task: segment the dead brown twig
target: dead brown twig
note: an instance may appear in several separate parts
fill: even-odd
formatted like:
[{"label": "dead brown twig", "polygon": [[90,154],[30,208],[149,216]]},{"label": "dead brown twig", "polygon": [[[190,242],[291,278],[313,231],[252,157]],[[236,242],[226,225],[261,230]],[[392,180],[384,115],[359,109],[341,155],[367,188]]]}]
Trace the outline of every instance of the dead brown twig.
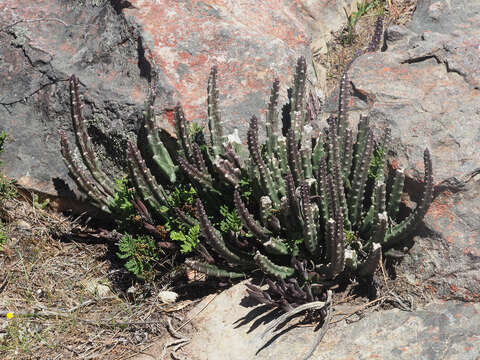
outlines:
[{"label": "dead brown twig", "polygon": [[337,320],[331,322],[331,324],[333,324],[344,320],[348,318],[356,313],[369,307],[374,304],[385,300],[387,298],[384,296],[359,306],[354,309],[353,311],[346,313],[337,313],[333,314],[333,316],[344,315],[346,315]]}]

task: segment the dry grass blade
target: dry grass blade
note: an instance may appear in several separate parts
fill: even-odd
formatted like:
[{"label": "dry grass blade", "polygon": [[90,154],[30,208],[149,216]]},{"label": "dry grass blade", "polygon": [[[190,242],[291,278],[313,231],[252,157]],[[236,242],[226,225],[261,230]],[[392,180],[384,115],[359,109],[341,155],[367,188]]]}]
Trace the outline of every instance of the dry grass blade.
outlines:
[{"label": "dry grass blade", "polygon": [[[155,284],[137,284],[135,279],[124,269],[122,263],[115,263],[114,248],[91,236],[84,238],[76,237],[77,241],[65,235],[75,233],[90,234],[92,230],[64,216],[34,207],[31,203],[31,196],[25,195],[26,200],[16,199],[2,200],[0,206],[2,219],[7,239],[0,252],[0,359],[17,360],[37,358],[54,359],[117,359],[140,353],[138,350],[166,332],[165,325],[168,314],[187,311],[185,307],[189,302],[176,306],[162,304],[157,294],[168,286],[168,278]],[[125,291],[133,285],[137,290],[132,293]],[[7,319],[7,313],[13,313],[13,318]]]}]

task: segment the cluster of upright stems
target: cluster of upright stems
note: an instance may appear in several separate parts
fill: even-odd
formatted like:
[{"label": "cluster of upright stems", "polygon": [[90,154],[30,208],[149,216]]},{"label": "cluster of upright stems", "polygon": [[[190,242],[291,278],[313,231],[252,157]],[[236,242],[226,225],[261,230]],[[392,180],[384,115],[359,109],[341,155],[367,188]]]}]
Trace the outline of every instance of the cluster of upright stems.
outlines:
[{"label": "cluster of upright stems", "polygon": [[[178,149],[173,152],[164,145],[155,126],[153,106],[154,94],[147,100],[145,115],[147,146],[158,173],[153,174],[134,143],[128,143],[132,180],[143,203],[136,204],[151,224],[147,209],[161,215],[160,208],[167,207],[189,226],[199,224],[205,244],[200,247],[205,261],[188,260],[186,265],[209,275],[225,277],[241,277],[256,269],[275,279],[270,286],[274,293],[292,295],[292,300],[277,303],[286,310],[301,303],[318,299],[311,286],[333,281],[346,270],[363,277],[374,274],[383,252],[393,247],[412,233],[426,213],[433,197],[432,165],[428,149],[424,150],[424,191],[416,208],[403,221],[398,219],[405,177],[403,169],[393,169],[393,178],[388,181],[387,158],[391,141],[388,129],[376,140],[367,117],[361,117],[355,132],[348,127],[349,78],[345,70],[339,86],[338,114],[328,118],[326,128],[314,138],[312,122],[321,122],[319,100],[307,90],[306,60],[302,56],[297,62],[286,113],[281,119],[278,102],[280,89],[279,79],[274,80],[266,113],[264,143],[259,141],[259,118],[251,116],[247,135],[248,157],[245,161],[224,133],[218,105],[217,68],[213,66],[208,82],[208,119],[209,141],[200,144],[194,135],[180,105],[175,107],[174,114]],[[64,134],[62,134],[62,153],[74,178],[96,204],[107,210],[112,198],[112,185],[101,171],[84,125],[78,92],[78,80],[71,78],[73,118],[81,157],[92,177],[87,176],[73,158]],[[179,181],[188,181],[195,186],[199,195],[195,205],[195,213],[185,213],[171,203],[168,190]],[[221,202],[233,206],[242,222],[243,230],[237,234],[224,234],[211,223],[209,216],[218,209]],[[242,181],[250,184],[254,190],[247,204],[241,190]],[[250,293],[272,305],[276,300],[252,287]],[[368,49],[376,49],[381,32],[376,31],[376,37]],[[162,185],[160,179],[168,179],[169,184]]]},{"label": "cluster of upright stems", "polygon": [[[257,267],[266,274],[282,278],[294,277],[295,271],[289,260],[292,255],[291,241],[301,239],[299,258],[311,260],[315,265],[315,277],[318,281],[334,279],[348,267],[363,276],[373,273],[379,263],[381,251],[391,248],[413,231],[425,214],[432,199],[432,168],[428,149],[424,152],[425,172],[425,188],[422,199],[415,210],[403,221],[396,223],[405,176],[403,170],[395,169],[390,194],[386,196],[387,179],[386,158],[390,142],[390,132],[386,130],[383,137],[376,142],[367,117],[361,117],[355,137],[348,127],[345,105],[348,88],[347,73],[342,77],[338,117],[329,117],[327,128],[317,138],[312,139],[312,121],[316,121],[319,114],[308,110],[314,108],[314,104],[306,103],[306,66],[304,58],[300,58],[297,63],[290,99],[289,127],[285,137],[281,135],[278,116],[279,81],[275,80],[272,89],[265,122],[266,142],[260,146],[258,135],[258,119],[253,115],[247,134],[247,141],[250,158],[251,181],[257,183],[259,188],[257,213],[251,212],[245,204],[235,183],[232,180],[234,205],[246,231],[254,236],[252,246],[246,249],[238,249],[220,234],[211,224],[200,200],[197,200],[197,211],[202,232],[206,241],[225,261],[236,269],[248,270]],[[214,274],[215,264],[190,263],[199,270]],[[372,159],[375,153],[375,172],[372,176]],[[199,176],[183,166],[192,178]],[[227,270],[217,266],[219,276]]]}]

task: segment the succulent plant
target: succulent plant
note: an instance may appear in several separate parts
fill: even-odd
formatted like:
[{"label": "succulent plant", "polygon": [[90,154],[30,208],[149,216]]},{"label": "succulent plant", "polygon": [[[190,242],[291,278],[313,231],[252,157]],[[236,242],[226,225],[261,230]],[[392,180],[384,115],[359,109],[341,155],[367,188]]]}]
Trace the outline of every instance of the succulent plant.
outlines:
[{"label": "succulent plant", "polygon": [[[149,231],[156,233],[155,218],[165,216],[165,208],[188,226],[198,226],[204,241],[197,249],[205,261],[188,259],[186,263],[189,267],[212,276],[234,278],[243,277],[258,269],[267,277],[268,290],[247,284],[249,293],[262,303],[282,308],[289,314],[296,314],[298,309],[318,309],[322,318],[327,317],[332,295],[327,289],[346,273],[365,278],[374,274],[383,253],[395,246],[413,232],[425,215],[433,198],[433,170],[428,148],[424,152],[424,191],[416,208],[404,219],[399,218],[405,175],[402,169],[387,170],[387,157],[391,155],[391,136],[389,128],[377,139],[367,117],[361,116],[356,131],[349,128],[348,111],[350,88],[348,65],[341,78],[339,86],[338,115],[327,118],[327,126],[315,137],[312,125],[321,123],[321,102],[307,86],[307,70],[305,58],[300,57],[297,62],[292,85],[288,92],[288,103],[279,111],[280,81],[274,80],[264,122],[266,138],[262,144],[259,139],[259,119],[252,115],[246,137],[249,158],[245,159],[223,131],[218,102],[217,67],[212,68],[207,85],[209,139],[202,133],[195,134],[180,105],[173,110],[177,139],[177,151],[169,150],[161,140],[159,131],[155,126],[153,106],[155,98],[154,90],[146,103],[145,122],[148,149],[158,173],[148,167],[134,142],[128,143],[132,180],[142,200],[136,199],[134,204]],[[108,211],[113,196],[108,178],[100,169],[84,127],[76,77],[71,78],[73,116],[77,140],[83,160],[92,176],[87,176],[76,163],[62,133],[62,153],[74,178],[96,204]],[[198,196],[192,209],[185,211],[172,202],[170,194],[171,185],[180,182],[189,182],[195,186]],[[218,228],[220,203],[235,211],[243,225],[238,229]],[[379,46],[383,25],[380,17],[376,24],[375,35],[366,51],[375,51]]]},{"label": "succulent plant", "polygon": [[[253,263],[266,274],[284,279],[292,277],[296,273],[289,260],[293,254],[289,244],[300,239],[297,257],[302,261],[307,260],[314,264],[314,271],[310,276],[321,282],[334,279],[347,268],[363,276],[371,275],[378,264],[381,252],[394,246],[413,231],[425,214],[432,199],[433,190],[432,167],[428,148],[424,153],[425,173],[424,180],[425,188],[422,199],[415,210],[405,219],[397,222],[397,216],[403,189],[404,173],[400,168],[395,171],[392,189],[387,199],[386,186],[388,175],[386,167],[386,157],[389,151],[390,133],[387,128],[380,140],[375,140],[368,118],[361,117],[355,137],[348,127],[345,101],[348,79],[346,72],[342,77],[338,116],[327,119],[328,127],[315,139],[311,138],[312,121],[318,121],[318,115],[306,110],[314,106],[305,102],[306,67],[304,58],[300,58],[297,63],[289,104],[290,112],[283,122],[291,124],[284,136],[279,135],[278,120],[271,114],[278,114],[277,109],[279,82],[274,80],[265,124],[267,137],[265,143],[260,146],[258,138],[258,119],[253,115],[247,134],[247,140],[253,179],[258,185],[257,213],[248,209],[236,188],[233,194],[234,204],[246,231],[254,236],[247,247],[238,249],[226,239],[222,239],[213,227],[204,211],[197,212],[203,235],[210,246],[229,264],[250,269]],[[201,201],[197,199],[197,209],[203,209]],[[183,165],[186,171],[193,171]],[[375,163],[371,162],[375,153]],[[231,185],[238,186],[233,180]],[[347,242],[346,233],[350,235]]]},{"label": "succulent plant", "polygon": [[[388,177],[387,158],[391,153],[391,135],[388,127],[377,140],[367,117],[361,116],[355,132],[348,127],[348,100],[350,89],[348,66],[340,80],[338,114],[327,119],[328,126],[316,137],[312,137],[312,123],[321,121],[317,99],[306,89],[306,61],[301,57],[297,63],[288,103],[282,119],[285,135],[281,135],[278,107],[279,80],[274,80],[267,109],[265,125],[266,139],[263,144],[258,143],[259,119],[252,115],[247,134],[249,158],[244,167],[249,168],[250,181],[256,184],[256,193],[251,196],[248,204],[244,203],[237,183],[231,182],[235,189],[233,193],[234,204],[245,231],[236,242],[221,234],[210,222],[201,201],[197,199],[197,215],[204,238],[212,250],[221,257],[212,264],[189,260],[188,266],[211,275],[225,277],[239,277],[250,272],[256,267],[267,277],[267,290],[247,283],[248,293],[264,304],[281,308],[292,316],[298,313],[297,308],[308,309],[308,304],[321,303],[319,309],[321,318],[327,318],[327,288],[345,273],[368,279],[374,274],[383,253],[395,246],[413,232],[425,215],[433,198],[433,172],[429,149],[424,150],[424,191],[416,208],[404,219],[398,219],[405,178],[403,169],[394,169],[392,180]],[[377,21],[376,32],[368,51],[376,49],[378,45],[381,22]]]},{"label": "succulent plant", "polygon": [[61,151],[66,165],[70,172],[72,178],[76,183],[89,197],[93,203],[107,213],[112,212],[110,207],[113,202],[114,194],[114,185],[110,179],[101,169],[100,163],[96,155],[90,138],[86,130],[85,124],[85,120],[82,113],[82,101],[78,89],[78,78],[73,74],[70,79],[71,110],[77,147],[80,151],[81,159],[88,171],[87,173],[75,158],[70,148],[65,132],[61,131]]},{"label": "succulent plant", "polygon": [[[201,144],[194,135],[180,105],[176,106],[174,112],[178,151],[174,157],[160,139],[159,131],[155,126],[153,106],[155,97],[153,90],[146,104],[145,121],[148,148],[160,173],[153,175],[135,144],[129,141],[128,148],[132,178],[140,198],[136,204],[148,228],[154,233],[154,221],[148,209],[161,218],[165,206],[189,226],[199,225],[206,244],[219,257],[211,263],[213,258],[209,254],[207,263],[191,261],[189,266],[213,275],[238,277],[256,268],[275,278],[299,278],[299,272],[292,263],[294,257],[298,263],[308,262],[311,268],[304,282],[321,283],[333,281],[346,269],[361,276],[371,275],[375,270],[382,252],[391,248],[413,231],[427,211],[433,195],[432,167],[428,149],[424,153],[425,172],[423,197],[416,209],[402,221],[397,220],[405,175],[401,169],[395,170],[390,193],[386,194],[388,175],[386,164],[390,134],[388,128],[380,139],[375,139],[367,117],[361,117],[355,134],[348,126],[348,109],[349,83],[347,69],[340,80],[338,115],[327,120],[328,126],[313,139],[312,123],[320,121],[319,101],[307,88],[305,58],[299,58],[287,105],[280,123],[278,107],[279,80],[274,80],[267,109],[265,125],[266,137],[264,144],[258,143],[259,119],[252,115],[247,133],[249,158],[245,162],[224,135],[218,105],[217,68],[213,67],[208,80],[208,125],[210,140]],[[111,180],[101,171],[85,128],[78,91],[78,80],[72,75],[72,110],[77,142],[84,163],[92,176],[87,176],[72,156],[66,138],[62,133],[62,153],[74,178],[98,206],[108,211],[113,197]],[[174,205],[170,199],[168,185],[161,182],[162,176],[172,182],[189,181],[196,185],[199,194],[194,211],[186,212]],[[244,225],[242,231],[222,233],[210,222],[219,200],[235,209]],[[242,181],[253,185],[254,191],[245,205],[241,188]],[[368,50],[377,48],[381,22],[377,22],[376,34]]]}]

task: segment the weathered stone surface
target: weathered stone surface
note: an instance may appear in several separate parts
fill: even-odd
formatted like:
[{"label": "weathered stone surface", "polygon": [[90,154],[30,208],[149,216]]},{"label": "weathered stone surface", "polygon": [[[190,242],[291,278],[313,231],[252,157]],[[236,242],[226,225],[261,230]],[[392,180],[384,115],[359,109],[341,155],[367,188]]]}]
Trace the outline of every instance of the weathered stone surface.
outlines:
[{"label": "weathered stone surface", "polygon": [[312,358],[339,359],[422,359],[477,360],[480,353],[480,305],[476,303],[468,303],[452,301],[433,303],[424,308],[409,312],[401,311],[397,309],[372,313],[353,324],[343,324],[337,328],[333,327],[327,334]]},{"label": "weathered stone surface", "polygon": [[[3,155],[5,174],[17,179],[20,185],[47,193],[71,196],[62,183],[72,185],[60,154],[59,129],[67,130],[71,138],[70,98],[67,79],[74,73],[79,76],[85,98],[84,112],[89,123],[89,131],[98,147],[98,154],[111,160],[104,165],[109,173],[118,173],[118,166],[121,162],[127,135],[138,131],[140,111],[148,84],[139,67],[138,37],[123,18],[109,5],[97,7],[75,2],[51,0],[32,1],[16,0],[8,0],[0,2],[0,119],[0,129],[7,131],[9,138]],[[112,163],[116,163],[117,170],[111,169]]]},{"label": "weathered stone surface", "polygon": [[[242,1],[216,1],[136,0],[130,2],[133,6],[123,10],[128,19],[142,27],[141,33],[146,47],[150,49],[149,60],[158,67],[162,74],[177,92],[176,100],[181,102],[188,120],[203,121],[206,117],[206,84],[210,68],[214,64],[218,64],[220,100],[226,132],[230,133],[237,127],[241,134],[245,134],[250,117],[263,111],[271,82],[277,74],[284,86],[290,82],[293,66],[297,57],[303,55],[310,59],[309,50],[310,36],[308,28],[293,1],[254,0]],[[174,103],[170,103],[168,115],[172,116]]]},{"label": "weathered stone surface", "polygon": [[[420,190],[423,170],[423,150],[428,147],[432,155],[436,188],[435,199],[424,220],[425,227],[419,236],[415,236],[415,244],[402,264],[403,271],[412,282],[428,286],[434,295],[447,299],[451,298],[478,301],[480,296],[480,209],[478,200],[480,188],[480,104],[479,99],[480,63],[478,59],[480,40],[480,18],[476,4],[466,9],[457,7],[455,12],[436,3],[426,8],[438,8],[450,15],[437,12],[439,22],[451,27],[454,34],[418,30],[421,22],[417,14],[411,28],[393,27],[387,33],[388,50],[383,53],[365,54],[354,63],[349,74],[355,89],[354,106],[359,112],[366,113],[380,126],[387,123],[392,129],[393,137],[403,144],[396,147],[400,166],[405,166],[407,176],[417,183],[408,188]],[[465,23],[451,23],[452,19],[464,19],[455,15],[460,11],[470,14]],[[424,2],[419,2],[419,10],[426,9]],[[430,18],[426,17],[426,28],[431,27]]]},{"label": "weathered stone surface", "polygon": [[440,33],[457,35],[457,33],[469,32],[473,30],[478,31],[478,24],[480,16],[480,4],[478,1],[460,0],[454,1],[448,0],[418,0],[415,13],[409,26],[412,30],[419,33],[427,30]]},{"label": "weathered stone surface", "polygon": [[302,12],[306,15],[306,20],[310,26],[312,33],[312,47],[323,53],[327,51],[326,44],[332,39],[332,32],[335,32],[341,29],[346,23],[346,16],[345,12],[346,10],[349,14],[356,9],[356,1],[348,0],[322,1],[312,0],[298,0],[297,3]]},{"label": "weathered stone surface", "polygon": [[[480,353],[480,305],[476,303],[466,303],[450,301],[429,304],[426,308],[404,313],[397,309],[370,313],[355,323],[347,324],[343,321],[332,325],[311,359],[425,359],[477,360]],[[212,300],[213,295],[205,299],[186,316],[192,319],[192,341],[180,351],[190,360],[225,359],[233,360],[256,359],[260,360],[301,359],[310,348],[315,334],[312,327],[295,327],[283,334],[261,351],[257,352],[263,342],[259,336],[271,320],[261,310],[262,306],[250,304],[245,298],[247,294],[243,284],[239,284],[222,293]],[[163,346],[173,339],[165,337],[148,350],[146,354],[137,357],[136,360],[145,360],[157,357],[162,353]]]},{"label": "weathered stone surface", "polygon": [[135,137],[141,125],[141,113],[146,93],[154,72],[158,75],[156,107],[161,125],[167,127],[175,104],[181,101],[190,120],[204,121],[206,113],[206,80],[210,67],[216,62],[219,67],[219,83],[222,114],[228,130],[237,127],[242,130],[251,115],[263,112],[270,85],[275,74],[281,77],[284,88],[289,83],[295,60],[300,54],[310,58],[308,25],[294,0],[232,1],[176,1],[170,0],[115,2],[89,1],[83,2],[7,0],[0,3],[0,55],[0,104],[1,130],[6,130],[11,136],[4,153],[6,174],[18,179],[21,185],[52,194],[60,193],[63,181],[72,186],[59,152],[59,129],[71,130],[68,84],[67,79],[73,72],[79,77],[85,97],[85,115],[89,124],[88,130],[96,145],[109,174],[118,174],[125,165],[125,145],[128,138]]},{"label": "weathered stone surface", "polygon": [[[409,245],[414,244],[399,267],[399,273],[413,284],[429,288],[436,301],[410,313],[393,310],[370,313],[354,324],[339,323],[332,326],[312,358],[319,359],[362,359],[370,358],[393,359],[478,359],[480,355],[480,322],[478,301],[480,297],[480,149],[480,100],[479,83],[480,77],[478,56],[480,23],[476,3],[460,2],[458,6],[452,2],[419,1],[419,11],[410,27],[395,26],[389,29],[387,35],[388,50],[384,53],[366,54],[354,63],[349,73],[354,88],[352,119],[358,118],[358,113],[369,114],[379,128],[386,124],[393,128],[394,148],[399,158],[398,165],[405,167],[408,178],[407,187],[410,197],[403,200],[407,206],[414,206],[422,187],[423,165],[422,153],[426,146],[430,149],[434,163],[435,199],[417,234]],[[275,359],[292,358],[301,359],[310,346],[313,336],[311,328],[296,328],[285,334],[256,355],[260,342],[258,335],[266,325],[261,321],[244,324],[240,321],[253,309],[240,305],[245,294],[241,284],[220,295],[199,314],[193,311],[196,333],[184,351],[190,359],[238,358]],[[156,349],[161,350],[166,339]],[[426,16],[427,10],[436,14]],[[452,32],[443,31],[443,25]]]},{"label": "weathered stone surface", "polygon": [[[347,18],[345,12],[350,14],[356,10],[357,0],[331,0],[327,1],[309,0],[298,0],[297,3],[301,11],[305,14],[305,18],[311,30],[311,35],[312,39],[311,44],[312,51],[316,56],[320,55],[324,55],[328,53],[327,43],[332,40],[334,34],[340,30],[345,26]],[[315,85],[325,92],[327,70],[323,65],[315,61],[316,73],[317,76]]]}]

